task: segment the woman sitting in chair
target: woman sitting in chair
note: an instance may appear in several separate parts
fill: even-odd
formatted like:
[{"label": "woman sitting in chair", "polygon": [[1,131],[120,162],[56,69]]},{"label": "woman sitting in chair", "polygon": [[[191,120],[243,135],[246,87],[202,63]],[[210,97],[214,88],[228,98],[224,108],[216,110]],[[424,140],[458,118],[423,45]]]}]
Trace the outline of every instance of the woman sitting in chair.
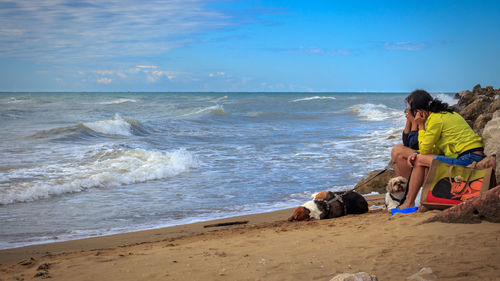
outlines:
[{"label": "woman sitting in chair", "polygon": [[428,169],[433,159],[449,164],[466,166],[475,162],[479,162],[485,157],[481,138],[475,133],[462,116],[452,110],[447,104],[442,102],[438,99],[433,99],[431,95],[423,90],[414,90],[405,100],[414,116],[414,120],[418,127],[418,142],[419,150],[414,151],[407,158],[406,163],[396,163],[404,170],[412,170],[407,197],[404,203],[398,208],[403,209],[415,206],[415,199],[419,190],[423,183]]}]

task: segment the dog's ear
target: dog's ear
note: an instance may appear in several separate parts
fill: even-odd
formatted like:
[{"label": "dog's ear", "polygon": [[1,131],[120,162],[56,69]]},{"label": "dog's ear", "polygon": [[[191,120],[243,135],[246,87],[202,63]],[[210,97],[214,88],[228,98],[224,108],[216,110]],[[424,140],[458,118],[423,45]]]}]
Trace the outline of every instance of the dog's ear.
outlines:
[{"label": "dog's ear", "polygon": [[386,187],[386,191],[390,193],[392,191],[392,187],[393,183],[392,184],[392,179],[390,179],[387,184]]},{"label": "dog's ear", "polygon": [[297,221],[304,220],[304,207],[300,206],[295,209],[292,215],[288,219],[288,221]]}]

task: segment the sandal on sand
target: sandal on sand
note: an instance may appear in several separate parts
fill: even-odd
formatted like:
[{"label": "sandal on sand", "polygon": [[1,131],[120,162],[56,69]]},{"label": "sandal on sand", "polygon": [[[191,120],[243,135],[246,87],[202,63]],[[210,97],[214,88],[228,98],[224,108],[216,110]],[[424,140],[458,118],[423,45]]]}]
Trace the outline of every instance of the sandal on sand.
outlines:
[{"label": "sandal on sand", "polygon": [[416,206],[414,207],[407,208],[403,209],[400,209],[396,208],[390,209],[391,215],[393,215],[397,213],[407,214],[416,212],[418,209],[418,207]]}]

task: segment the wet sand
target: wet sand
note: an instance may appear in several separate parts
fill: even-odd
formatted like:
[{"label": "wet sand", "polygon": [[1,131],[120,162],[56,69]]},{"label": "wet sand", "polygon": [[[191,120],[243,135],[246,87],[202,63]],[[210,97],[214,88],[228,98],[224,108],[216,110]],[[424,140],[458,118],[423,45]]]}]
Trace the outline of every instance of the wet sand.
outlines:
[{"label": "wet sand", "polygon": [[[0,251],[0,280],[38,280],[49,277],[53,280],[328,280],[340,273],[353,273],[362,271],[377,275],[380,280],[405,280],[425,267],[431,267],[432,273],[423,276],[428,280],[500,280],[500,224],[484,222],[480,224],[455,224],[433,223],[415,226],[419,222],[434,215],[440,211],[391,216],[384,210],[374,210],[362,215],[352,215],[328,220],[301,222],[286,222],[293,210],[288,209],[273,212],[138,232],[19,248]],[[249,221],[245,224],[204,228],[205,225],[233,221]],[[370,205],[380,203],[380,196],[371,196]]]}]

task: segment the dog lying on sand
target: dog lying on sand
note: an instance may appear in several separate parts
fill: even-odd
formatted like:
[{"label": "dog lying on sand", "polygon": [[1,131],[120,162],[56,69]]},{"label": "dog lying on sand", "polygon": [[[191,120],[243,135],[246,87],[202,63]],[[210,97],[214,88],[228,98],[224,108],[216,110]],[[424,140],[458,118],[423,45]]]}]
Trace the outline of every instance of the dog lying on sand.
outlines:
[{"label": "dog lying on sand", "polygon": [[350,214],[360,214],[368,212],[368,204],[364,197],[355,191],[339,192],[322,191],[312,195],[313,199],[298,207],[294,211],[291,217],[288,218],[288,221],[299,221],[317,219],[326,219],[338,217]]},{"label": "dog lying on sand", "polygon": [[403,177],[399,176],[394,178],[390,179],[386,186],[386,191],[387,191],[385,199],[385,206],[389,209],[397,208],[400,205],[403,198],[404,197],[407,186],[407,179]]}]

